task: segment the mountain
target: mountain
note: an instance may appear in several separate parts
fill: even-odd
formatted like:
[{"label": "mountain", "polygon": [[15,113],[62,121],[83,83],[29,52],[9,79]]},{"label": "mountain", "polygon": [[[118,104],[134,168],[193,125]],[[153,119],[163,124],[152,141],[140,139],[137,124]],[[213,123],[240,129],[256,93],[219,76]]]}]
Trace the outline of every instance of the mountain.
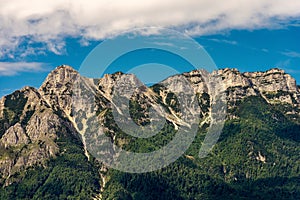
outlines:
[{"label": "mountain", "polygon": [[[0,102],[0,193],[0,199],[134,199],[300,199],[300,146],[300,89],[293,78],[282,70],[276,68],[263,72],[250,72],[242,73],[235,69],[222,69],[209,73],[199,70],[183,73],[182,76],[191,84],[191,88],[177,80],[178,76],[170,77],[159,84],[148,87],[142,86],[138,93],[135,89],[132,95],[127,95],[131,90],[129,83],[139,86],[139,82],[134,75],[121,73],[109,74],[99,79],[89,79],[81,76],[73,68],[64,65],[58,67],[50,73],[39,89],[26,87],[2,98]],[[184,116],[187,112],[191,116],[200,116],[199,129],[192,144],[177,161],[164,168],[146,173],[128,173],[109,168],[106,164],[97,159],[89,146],[92,130],[88,120],[95,116],[104,129],[105,135],[117,146],[129,151],[145,153],[157,150],[169,143],[175,136],[179,129],[186,126]],[[212,112],[217,104],[215,100],[223,91],[226,98],[225,124],[219,140],[205,158],[199,158],[199,149],[211,124],[221,119],[218,114],[215,121]],[[159,124],[161,117],[167,118],[160,133],[151,137],[139,138],[126,134],[126,127],[144,126],[150,124],[151,107],[159,113],[151,121]],[[129,117],[122,111],[122,103],[113,100],[118,86],[125,99],[129,101]],[[176,94],[176,90],[185,91],[185,95],[193,94],[197,99],[182,99]],[[114,117],[114,108],[120,115],[120,119],[125,125],[121,129]],[[217,113],[225,109],[224,106],[215,108]],[[134,126],[126,119],[131,116],[133,118]],[[214,77],[219,77],[221,89],[217,87],[218,83]],[[193,107],[195,101],[200,108]]]}]

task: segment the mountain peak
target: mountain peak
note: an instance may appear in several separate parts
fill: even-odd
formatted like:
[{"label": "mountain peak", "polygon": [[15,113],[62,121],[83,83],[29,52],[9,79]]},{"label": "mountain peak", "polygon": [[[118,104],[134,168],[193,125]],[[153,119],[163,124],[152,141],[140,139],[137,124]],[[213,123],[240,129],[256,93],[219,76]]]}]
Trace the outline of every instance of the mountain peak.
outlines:
[{"label": "mountain peak", "polygon": [[58,70],[69,70],[76,71],[74,68],[68,65],[63,64],[58,66],[57,66],[55,70],[53,71]]},{"label": "mountain peak", "polygon": [[72,89],[74,82],[77,78],[79,75],[79,73],[71,67],[67,65],[62,65],[60,66],[59,66],[51,72],[49,74],[39,89],[39,93],[43,96],[46,102],[52,107],[56,109],[59,107],[60,108],[65,110],[69,110],[70,113],[70,109]]},{"label": "mountain peak", "polygon": [[285,74],[285,71],[282,69],[277,68],[273,68],[271,69],[266,71],[266,73],[278,73]]}]

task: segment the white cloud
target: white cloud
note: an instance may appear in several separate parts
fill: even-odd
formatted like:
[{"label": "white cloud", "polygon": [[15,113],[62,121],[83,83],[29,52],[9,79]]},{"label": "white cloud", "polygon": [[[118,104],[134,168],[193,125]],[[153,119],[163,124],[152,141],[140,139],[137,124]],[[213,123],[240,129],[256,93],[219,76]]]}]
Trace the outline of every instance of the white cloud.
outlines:
[{"label": "white cloud", "polygon": [[47,64],[36,62],[0,62],[0,76],[12,76],[17,74],[20,72],[31,72],[44,71],[45,69],[43,66]]},{"label": "white cloud", "polygon": [[280,52],[284,55],[292,58],[300,58],[300,53],[299,52],[291,51],[286,51],[284,52]]},{"label": "white cloud", "polygon": [[220,39],[212,38],[214,39],[209,39],[209,40],[219,43],[223,43],[233,45],[238,45],[237,41],[230,40]]},{"label": "white cloud", "polygon": [[287,69],[287,68],[290,64],[291,63],[290,59],[282,61],[281,61],[277,63],[276,64],[275,66],[282,69]]},{"label": "white cloud", "polygon": [[77,37],[81,38],[80,42],[87,45],[89,40],[100,39],[106,38],[118,32],[137,27],[150,26],[157,26],[174,28],[192,35],[199,35],[208,34],[235,29],[277,28],[291,20],[299,19],[300,13],[300,0],[228,0],[224,1],[210,0],[153,0],[149,1],[133,0],[88,0],[78,0],[74,1],[70,0],[52,0],[47,2],[38,0],[0,0],[0,57],[13,57],[15,51],[20,51],[19,46],[24,40],[32,42],[40,42],[44,44],[45,50],[51,51],[57,54],[62,54],[64,47],[64,37]]},{"label": "white cloud", "polygon": [[293,74],[300,74],[300,70],[291,69],[287,68],[283,68],[284,71],[285,69],[285,72]]}]

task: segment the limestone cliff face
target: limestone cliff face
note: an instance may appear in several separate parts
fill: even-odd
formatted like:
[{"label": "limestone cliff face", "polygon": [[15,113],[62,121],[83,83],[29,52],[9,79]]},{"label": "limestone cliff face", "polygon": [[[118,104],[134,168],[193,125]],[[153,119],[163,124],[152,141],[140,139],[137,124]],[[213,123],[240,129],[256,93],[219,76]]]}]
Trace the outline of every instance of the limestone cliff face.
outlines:
[{"label": "limestone cliff face", "polygon": [[251,86],[251,81],[236,69],[232,69],[227,68],[219,70],[215,72],[213,73],[215,73],[222,77],[223,80],[222,83],[225,87],[225,88],[236,87],[246,87]]},{"label": "limestone cliff face", "polygon": [[5,148],[10,147],[14,147],[20,145],[28,144],[31,141],[25,132],[25,131],[19,122],[9,128],[4,134],[1,139],[1,142],[4,144]]},{"label": "limestone cliff face", "polygon": [[225,87],[228,91],[229,102],[238,100],[248,96],[255,95],[262,95],[268,102],[273,104],[278,103],[285,103],[289,104],[294,107],[299,107],[300,103],[300,92],[298,87],[297,87],[295,79],[288,74],[287,74],[282,70],[276,68],[263,72],[251,72],[241,73],[235,69],[223,69],[216,72],[224,79],[223,83]]},{"label": "limestone cliff face", "polygon": [[99,79],[98,83],[98,88],[106,98],[111,99],[111,96],[113,91],[113,87],[115,84],[119,79],[122,75],[122,73],[120,72],[118,72],[114,74],[105,74],[103,78]]},{"label": "limestone cliff face", "polygon": [[58,67],[49,74],[44,82],[38,91],[43,97],[46,102],[55,110],[63,110],[66,114],[70,114],[71,112],[72,98],[72,90],[74,82],[78,77],[78,72],[76,71],[72,68],[69,66],[63,65]]},{"label": "limestone cliff face", "polygon": [[[106,112],[112,106],[112,94],[116,83],[122,75],[122,73],[117,73],[110,75],[105,75],[103,78],[95,80],[84,78],[80,79],[83,85],[74,84],[80,75],[72,68],[68,66],[60,66],[50,73],[42,85],[38,90],[30,87],[26,87],[0,99],[0,177],[6,180],[6,184],[10,183],[9,177],[16,172],[33,165],[43,165],[44,161],[54,156],[60,151],[55,141],[62,134],[70,132],[74,135],[78,135],[85,125],[86,119],[81,121],[81,129],[78,125],[78,121],[73,117],[73,113],[72,103],[74,103],[74,86],[84,88],[92,91],[95,96],[95,108],[91,108],[86,106],[83,101],[77,105],[75,111],[82,112],[83,117],[88,109],[98,109],[98,114],[104,125]],[[264,72],[250,72],[242,73],[235,69],[229,69],[228,68],[215,71],[211,74],[204,71],[198,70],[193,71],[183,74],[190,83],[200,103],[201,110],[192,109],[190,112],[200,112],[203,116],[208,117],[212,101],[218,94],[218,89],[213,92],[213,88],[224,90],[227,96],[229,110],[235,106],[244,98],[250,96],[262,96],[270,103],[274,104],[283,103],[291,106],[292,110],[289,110],[286,114],[292,113],[299,116],[300,100],[300,92],[295,80],[283,71],[278,69],[274,69]],[[185,84],[171,84],[175,77],[171,77],[164,82],[169,84],[171,88],[167,89],[159,86],[154,86],[150,88],[145,87],[141,88],[142,93],[133,96],[132,99],[140,104],[138,108],[144,112],[142,118],[136,119],[138,124],[142,124],[148,120],[144,119],[148,116],[147,109],[150,105],[160,109],[154,104],[160,104],[167,110],[166,113],[161,112],[174,126],[181,125],[179,121],[181,115],[178,109],[178,103],[172,92],[180,87],[184,90]],[[216,83],[214,77],[219,77],[221,82]],[[113,129],[107,128],[114,138]],[[134,75],[127,75],[130,80],[134,79]]]},{"label": "limestone cliff face", "polygon": [[221,76],[223,79],[223,83],[226,88],[235,87],[252,87],[262,92],[273,92],[280,91],[299,92],[296,83],[295,79],[288,74],[286,74],[283,70],[275,68],[264,72],[249,72],[241,73],[236,69],[232,69],[226,68],[214,72]]},{"label": "limestone cliff face", "polygon": [[289,105],[294,108],[293,112],[300,109],[300,91],[296,84],[296,80],[282,70],[276,68],[269,70],[265,72],[249,72],[241,73],[236,69],[232,69],[226,68],[220,70],[214,71],[212,74],[208,74],[200,70],[197,70],[182,74],[192,83],[195,93],[209,93],[209,87],[213,82],[214,84],[213,75],[222,79],[222,81],[218,83],[220,88],[225,89],[227,94],[227,103],[228,109],[234,108],[237,104],[240,101],[244,98],[250,96],[261,96],[268,102],[272,104],[281,104],[283,103]]},{"label": "limestone cliff face", "polygon": [[251,73],[247,72],[243,74],[254,85],[261,91],[271,92],[280,91],[298,92],[298,91],[295,79],[294,79],[288,74],[287,74],[282,70],[275,68],[276,69],[272,69],[265,72],[257,72]]}]

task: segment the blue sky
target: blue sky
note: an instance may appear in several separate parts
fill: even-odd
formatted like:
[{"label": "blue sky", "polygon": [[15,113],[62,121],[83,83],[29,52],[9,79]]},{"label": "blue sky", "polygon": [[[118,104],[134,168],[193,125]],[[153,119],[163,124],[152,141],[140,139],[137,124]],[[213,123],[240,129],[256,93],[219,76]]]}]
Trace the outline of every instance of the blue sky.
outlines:
[{"label": "blue sky", "polygon": [[[284,6],[276,1],[244,1],[243,5],[238,1],[229,1],[217,6],[215,1],[186,1],[173,1],[162,5],[160,1],[154,1],[146,5],[133,1],[128,1],[126,6],[122,2],[107,4],[103,1],[85,4],[81,0],[79,4],[68,1],[59,1],[45,5],[33,1],[27,4],[14,1],[2,1],[0,11],[0,96],[8,94],[27,85],[39,87],[49,72],[59,65],[66,64],[78,69],[91,50],[111,35],[134,27],[153,26],[167,27],[189,35],[204,47],[219,68],[229,67],[238,69],[243,72],[248,71],[263,71],[276,67],[283,69],[294,77],[300,86],[300,6],[299,1],[287,0]],[[170,61],[169,65],[177,65]],[[114,16],[110,11],[114,9]],[[164,16],[166,12],[172,13]],[[124,71],[121,67],[118,71]],[[98,18],[99,13],[103,13]],[[136,59],[144,59],[140,57]]]}]

